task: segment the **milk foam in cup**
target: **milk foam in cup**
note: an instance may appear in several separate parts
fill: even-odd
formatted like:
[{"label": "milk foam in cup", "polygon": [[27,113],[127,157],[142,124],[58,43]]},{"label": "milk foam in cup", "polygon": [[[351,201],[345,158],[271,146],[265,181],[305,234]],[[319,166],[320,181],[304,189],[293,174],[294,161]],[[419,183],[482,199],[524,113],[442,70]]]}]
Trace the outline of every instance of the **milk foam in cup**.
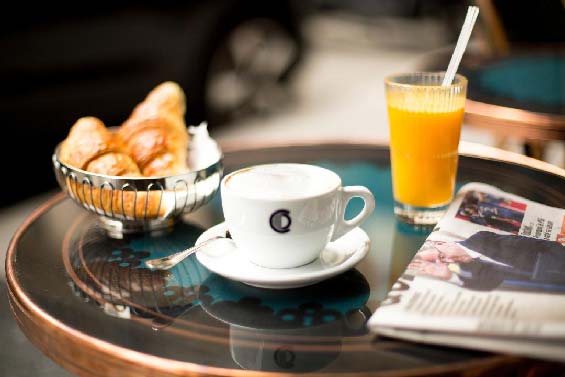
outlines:
[{"label": "milk foam in cup", "polygon": [[290,199],[313,195],[329,190],[340,184],[339,177],[334,173],[328,170],[322,169],[316,166],[295,164],[274,164],[270,165],[262,165],[241,170],[233,174],[225,181],[230,189],[244,196],[259,198],[269,198]]},{"label": "milk foam in cup", "polygon": [[[261,266],[271,268],[288,268],[297,267],[311,262],[317,258],[326,245],[361,224],[373,212],[375,205],[374,197],[366,187],[358,186],[342,186],[340,177],[333,171],[313,165],[289,163],[278,163],[253,166],[236,171],[224,177],[221,184],[222,207],[227,226],[236,245],[250,261]],[[361,197],[366,204],[357,216],[350,220],[344,220],[344,214],[348,201],[354,197]]]}]

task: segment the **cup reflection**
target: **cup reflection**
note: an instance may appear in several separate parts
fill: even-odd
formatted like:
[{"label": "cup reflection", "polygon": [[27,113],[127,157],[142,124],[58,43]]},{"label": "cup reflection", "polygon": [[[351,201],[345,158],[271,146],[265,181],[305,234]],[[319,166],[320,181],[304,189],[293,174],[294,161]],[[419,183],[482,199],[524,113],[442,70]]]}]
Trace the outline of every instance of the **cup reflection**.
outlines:
[{"label": "cup reflection", "polygon": [[366,331],[365,324],[371,314],[365,305],[369,296],[369,285],[363,275],[356,270],[351,270],[334,278],[312,286],[287,290],[265,290],[225,279],[213,273],[203,284],[208,288],[206,295],[210,298],[201,301],[202,308],[213,317],[229,325],[230,352],[233,359],[242,368],[252,370],[303,373],[317,371],[331,364],[341,353],[342,341],[344,337],[362,334]]}]

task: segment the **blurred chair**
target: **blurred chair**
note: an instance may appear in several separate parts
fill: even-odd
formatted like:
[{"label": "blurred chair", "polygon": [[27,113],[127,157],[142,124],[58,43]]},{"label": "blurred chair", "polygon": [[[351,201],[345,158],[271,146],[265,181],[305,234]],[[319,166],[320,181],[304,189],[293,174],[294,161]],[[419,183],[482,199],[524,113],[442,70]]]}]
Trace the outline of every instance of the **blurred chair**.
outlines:
[{"label": "blurred chair", "polygon": [[[565,79],[564,75],[565,43],[565,0],[546,0],[534,2],[518,2],[510,0],[475,0],[481,11],[480,23],[484,44],[487,48],[479,59],[480,63],[468,71],[475,87],[480,94],[481,102],[500,105],[515,113],[509,118],[502,116],[500,108],[473,105],[473,109],[479,107],[480,116],[469,116],[470,121],[498,123],[507,125],[505,132],[497,132],[499,146],[505,146],[509,135],[513,136],[524,137],[524,152],[531,157],[543,159],[547,140],[559,140],[564,141],[565,137]],[[488,111],[500,113],[488,119]]]},{"label": "blurred chair", "polygon": [[[524,153],[531,157],[548,160],[546,153],[548,141],[559,143],[560,148],[565,148],[565,0],[546,0],[535,2],[516,2],[509,0],[474,0],[481,10],[476,30],[480,42],[466,51],[458,71],[469,79],[468,96],[465,111],[465,124],[489,130],[494,133],[496,146],[506,148],[511,138],[516,138],[523,143]],[[423,70],[444,70],[451,55],[452,48],[438,53],[431,54],[422,60],[419,68]],[[557,164],[565,166],[565,160]]]},{"label": "blurred chair", "polygon": [[481,11],[481,19],[486,41],[491,53],[495,55],[504,55],[516,50],[529,49],[562,49],[565,45],[565,2],[561,0],[550,0],[519,2],[511,0],[475,0]]}]

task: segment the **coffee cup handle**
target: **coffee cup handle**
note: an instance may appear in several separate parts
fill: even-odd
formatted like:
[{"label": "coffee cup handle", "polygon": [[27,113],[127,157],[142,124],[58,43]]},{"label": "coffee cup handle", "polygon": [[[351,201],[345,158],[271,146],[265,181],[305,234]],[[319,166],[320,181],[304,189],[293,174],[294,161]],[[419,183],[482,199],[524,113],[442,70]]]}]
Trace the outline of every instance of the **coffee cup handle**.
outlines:
[{"label": "coffee cup handle", "polygon": [[[373,195],[370,190],[363,186],[346,186],[339,189],[341,195],[339,205],[339,209],[337,221],[331,241],[334,241],[359,225],[372,213],[375,207],[375,200]],[[345,210],[349,201],[354,197],[358,197],[362,198],[364,202],[364,206],[360,213],[350,220],[345,220]]]}]

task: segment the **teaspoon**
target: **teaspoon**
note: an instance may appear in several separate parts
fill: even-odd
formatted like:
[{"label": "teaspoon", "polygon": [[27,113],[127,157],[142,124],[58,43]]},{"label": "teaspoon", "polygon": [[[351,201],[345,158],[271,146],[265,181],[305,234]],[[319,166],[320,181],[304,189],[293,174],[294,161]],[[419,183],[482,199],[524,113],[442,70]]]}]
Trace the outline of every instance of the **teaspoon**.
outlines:
[{"label": "teaspoon", "polygon": [[145,265],[152,270],[167,270],[173,267],[189,256],[193,254],[199,250],[203,247],[214,241],[221,239],[231,239],[230,231],[226,231],[224,235],[217,236],[204,241],[201,243],[185,250],[160,258],[145,261]]}]

